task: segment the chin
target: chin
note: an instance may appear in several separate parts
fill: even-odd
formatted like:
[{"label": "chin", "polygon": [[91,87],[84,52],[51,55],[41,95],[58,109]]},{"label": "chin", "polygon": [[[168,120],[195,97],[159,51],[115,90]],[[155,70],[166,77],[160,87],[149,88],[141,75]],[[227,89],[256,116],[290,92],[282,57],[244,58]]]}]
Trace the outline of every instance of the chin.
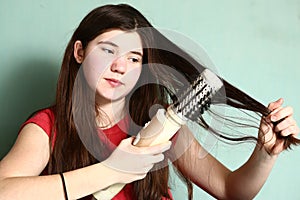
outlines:
[{"label": "chin", "polygon": [[125,98],[126,95],[124,94],[118,94],[120,95],[112,94],[100,94],[99,96],[107,100],[111,101],[115,101]]}]

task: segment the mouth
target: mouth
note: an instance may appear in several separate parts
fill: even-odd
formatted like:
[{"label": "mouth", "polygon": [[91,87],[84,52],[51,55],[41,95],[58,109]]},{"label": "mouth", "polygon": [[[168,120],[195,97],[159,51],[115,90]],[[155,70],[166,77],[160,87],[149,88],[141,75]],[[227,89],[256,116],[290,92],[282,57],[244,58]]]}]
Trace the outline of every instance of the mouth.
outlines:
[{"label": "mouth", "polygon": [[117,87],[125,84],[122,83],[122,82],[116,79],[112,78],[104,78],[109,84],[110,85],[113,87]]}]

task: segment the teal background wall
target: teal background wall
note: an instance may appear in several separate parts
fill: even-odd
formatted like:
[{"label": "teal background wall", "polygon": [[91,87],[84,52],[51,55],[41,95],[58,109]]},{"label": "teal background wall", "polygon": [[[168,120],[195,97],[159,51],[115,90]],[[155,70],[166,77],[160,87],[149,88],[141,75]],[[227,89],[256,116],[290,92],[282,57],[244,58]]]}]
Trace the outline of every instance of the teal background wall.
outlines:
[{"label": "teal background wall", "polygon": [[[127,2],[138,9],[157,27],[175,30],[187,36],[202,46],[213,61],[220,75],[265,104],[280,97],[285,99],[285,104],[294,106],[296,120],[300,123],[299,84],[300,66],[300,0],[286,0],[271,1],[249,0],[205,1],[187,0],[183,2],[178,0],[151,1],[127,0],[122,2]],[[5,1],[0,0],[0,70],[0,159],[4,156],[14,143],[19,127],[29,114],[38,109],[49,105],[53,102],[56,82],[64,49],[73,31],[83,17],[93,8],[108,3],[122,3],[118,1],[101,1],[91,0],[87,1],[29,0],[20,1],[16,0]],[[295,150],[281,154],[268,180],[256,199],[300,199],[299,187],[300,181],[299,164],[300,147]],[[213,150],[213,154],[231,169],[235,169],[247,159],[253,146],[246,144],[234,146],[223,145],[220,141]],[[186,199],[186,193],[185,186],[175,177],[172,181],[172,188],[175,199]],[[199,189],[195,188],[195,199],[214,199]]]}]

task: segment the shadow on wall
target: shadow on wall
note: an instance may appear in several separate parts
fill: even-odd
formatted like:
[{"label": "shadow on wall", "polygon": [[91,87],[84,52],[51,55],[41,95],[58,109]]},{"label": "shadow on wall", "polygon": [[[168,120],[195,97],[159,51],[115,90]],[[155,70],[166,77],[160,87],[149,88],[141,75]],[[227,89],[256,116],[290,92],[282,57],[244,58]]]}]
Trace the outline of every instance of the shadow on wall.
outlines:
[{"label": "shadow on wall", "polygon": [[0,114],[0,125],[1,129],[0,136],[0,160],[4,157],[13,145],[21,125],[27,118],[30,114],[39,109],[49,106],[54,102],[55,96],[56,83],[59,72],[57,63],[51,62],[37,58],[32,57],[32,58],[19,61],[11,61],[16,63],[12,63],[5,67],[10,67],[14,70],[2,80],[0,102],[2,108]]}]

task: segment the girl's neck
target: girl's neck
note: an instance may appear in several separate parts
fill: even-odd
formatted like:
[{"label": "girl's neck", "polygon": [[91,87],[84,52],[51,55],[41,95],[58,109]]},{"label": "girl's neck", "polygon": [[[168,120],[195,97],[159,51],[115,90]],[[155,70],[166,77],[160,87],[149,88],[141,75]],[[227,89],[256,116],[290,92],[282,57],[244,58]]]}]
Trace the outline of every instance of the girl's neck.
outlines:
[{"label": "girl's neck", "polygon": [[[104,128],[109,128],[116,124],[117,123],[122,119],[125,117],[125,98],[124,98],[117,100],[112,101],[112,100],[105,99],[101,98],[97,98],[97,104],[100,115],[99,117],[98,115],[96,120],[99,127]],[[103,113],[104,115],[104,116],[108,118],[108,120],[103,120]]]}]

